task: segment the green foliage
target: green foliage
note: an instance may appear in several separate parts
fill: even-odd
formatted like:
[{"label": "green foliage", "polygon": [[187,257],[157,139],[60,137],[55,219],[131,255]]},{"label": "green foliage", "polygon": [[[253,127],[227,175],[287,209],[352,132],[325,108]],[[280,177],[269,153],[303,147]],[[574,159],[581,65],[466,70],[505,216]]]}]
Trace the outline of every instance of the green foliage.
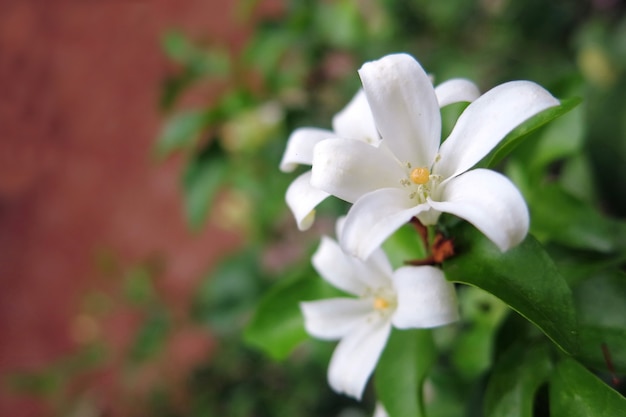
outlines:
[{"label": "green foliage", "polygon": [[162,157],[170,154],[173,152],[188,149],[194,145],[200,137],[203,131],[210,124],[210,119],[205,111],[187,111],[176,114],[169,119],[164,127],[160,138],[158,138],[156,150],[157,154]]},{"label": "green foliage", "polygon": [[543,240],[547,240],[574,248],[609,253],[626,253],[626,222],[607,217],[596,208],[585,203],[571,196],[556,184],[548,184],[535,188],[528,195],[533,223],[532,230],[537,237]]},{"label": "green foliage", "polygon": [[[199,231],[213,215],[218,225],[235,222],[248,247],[237,256],[224,260],[202,281],[194,301],[192,318],[208,325],[220,338],[221,349],[212,366],[197,370],[190,390],[193,415],[368,415],[375,400],[381,401],[391,416],[505,416],[518,417],[624,415],[623,383],[614,390],[590,371],[607,378],[626,374],[626,292],[624,270],[626,263],[626,205],[621,187],[626,157],[624,116],[626,89],[625,19],[617,8],[610,13],[579,2],[463,2],[399,1],[368,2],[295,0],[287,2],[282,18],[261,19],[241,52],[232,52],[224,44],[192,42],[179,32],[169,32],[162,41],[165,52],[177,68],[165,82],[160,105],[168,114],[154,151],[161,158],[180,153],[187,159],[182,178],[186,217],[190,226]],[[332,117],[360,87],[356,71],[363,62],[398,50],[414,54],[439,83],[453,77],[468,77],[485,90],[510,79],[531,79],[547,87],[562,103],[519,125],[478,166],[502,169],[522,191],[531,213],[531,234],[517,247],[503,254],[472,226],[443,215],[437,230],[430,230],[426,243],[412,224],[402,228],[383,244],[394,267],[428,258],[436,231],[453,239],[455,254],[442,264],[448,280],[456,283],[461,307],[460,324],[430,331],[393,331],[375,372],[375,390],[366,392],[367,412],[329,391],[324,378],[332,343],[302,343],[307,339],[298,303],[340,294],[318,277],[303,254],[321,230],[309,231],[300,241],[284,202],[285,189],[296,174],[280,174],[277,169],[288,133],[301,126],[329,127]],[[134,357],[148,362],[172,329],[168,316],[154,311],[136,340]],[[219,84],[221,93],[196,109],[174,110],[179,97],[191,88],[206,81]],[[128,295],[145,308],[155,298],[149,282],[139,275],[128,279]],[[328,219],[345,212],[346,205],[332,200],[319,207],[317,225],[328,234]],[[444,133],[450,130],[465,105],[443,108]],[[234,191],[242,198],[221,211],[220,191]],[[267,258],[279,252],[283,267],[267,267]],[[263,360],[256,349],[287,364],[282,366]],[[249,17],[253,2],[245,1],[239,13]],[[240,332],[254,351],[240,346]]]},{"label": "green foliage", "polygon": [[424,416],[423,391],[423,384],[430,368],[436,359],[436,351],[430,330],[406,330],[402,331],[394,329],[379,362],[375,376],[376,390],[379,399],[384,406],[390,417],[411,416]]},{"label": "green foliage", "polygon": [[165,312],[158,310],[154,310],[149,316],[140,329],[130,350],[129,358],[132,363],[139,364],[155,357],[161,350],[164,346],[170,329],[170,322],[169,318]]},{"label": "green foliage", "polygon": [[203,226],[206,220],[210,209],[218,192],[221,188],[227,176],[229,167],[219,150],[212,146],[192,162],[188,166],[183,179],[183,185],[185,192],[185,211],[188,223],[192,229],[198,230]]},{"label": "green foliage", "polygon": [[274,286],[264,295],[246,329],[244,336],[248,343],[262,349],[275,359],[283,359],[300,343],[308,338],[304,328],[299,306],[300,302],[342,295],[316,276],[313,271],[307,270],[305,274],[297,274],[290,278],[285,278]]},{"label": "green foliage", "polygon": [[549,356],[549,349],[542,345],[533,345],[529,348],[523,344],[516,344],[502,354],[489,379],[485,395],[485,417],[532,417],[535,397],[540,386],[545,383],[552,370],[552,363]]},{"label": "green foliage", "polygon": [[223,335],[229,335],[240,332],[242,327],[246,320],[249,313],[250,306],[255,303],[261,291],[261,275],[257,262],[257,253],[253,250],[247,250],[226,258],[209,274],[204,279],[195,294],[192,306],[192,314],[195,320],[207,324],[215,331]]},{"label": "green foliage", "polygon": [[605,370],[607,366],[604,349],[607,349],[612,358],[612,363],[619,374],[626,374],[626,353],[620,347],[626,343],[626,306],[624,302],[626,295],[626,276],[622,271],[612,270],[604,270],[591,275],[586,279],[576,285],[574,289],[574,298],[578,313],[580,328],[580,358],[590,365],[599,370]]},{"label": "green foliage", "polygon": [[566,359],[558,364],[551,379],[550,402],[550,412],[555,416],[587,417],[604,416],[626,416],[626,399],[608,386],[574,360]]},{"label": "green foliage", "polygon": [[[520,142],[526,139],[525,136],[547,123],[563,115],[571,110],[581,103],[582,98],[569,98],[571,99],[562,100],[560,105],[546,110],[540,113],[521,124],[507,135],[494,150],[490,152],[478,166],[483,166],[493,168],[506,156],[511,153]],[[552,149],[556,146],[552,144],[548,149]]]},{"label": "green foliage", "polygon": [[452,258],[444,264],[444,269],[449,280],[475,286],[493,294],[536,325],[563,350],[571,354],[578,351],[576,316],[570,288],[549,256],[535,239],[529,236],[518,246],[504,253],[500,252],[498,248],[473,226],[464,223],[455,230],[455,245],[458,255]]}]

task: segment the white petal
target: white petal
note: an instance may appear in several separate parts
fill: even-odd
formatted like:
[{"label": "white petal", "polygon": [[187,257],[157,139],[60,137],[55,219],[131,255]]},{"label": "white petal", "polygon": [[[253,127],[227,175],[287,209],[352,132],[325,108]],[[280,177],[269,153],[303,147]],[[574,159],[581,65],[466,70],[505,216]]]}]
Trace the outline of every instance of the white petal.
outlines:
[{"label": "white petal", "polygon": [[317,338],[325,340],[336,340],[341,338],[353,331],[359,326],[368,315],[372,313],[373,307],[370,301],[366,300],[347,298],[333,298],[329,299],[306,302],[300,302],[300,308],[304,318],[306,331],[311,335]]},{"label": "white petal", "polygon": [[373,416],[374,417],[389,417],[388,414],[381,403],[379,401],[377,404],[376,402],[375,410]]},{"label": "white petal", "polygon": [[439,202],[432,201],[428,202],[432,207],[443,212],[451,213],[470,222],[498,246],[500,250],[505,251],[521,242],[526,236],[529,226],[529,219],[528,210],[523,197],[515,186],[508,178],[494,171],[483,169],[474,169],[454,178],[444,185]]},{"label": "white petal", "polygon": [[384,146],[376,147],[357,140],[335,138],[320,142],[315,148],[314,152],[311,183],[314,186],[348,202],[353,202],[366,193],[380,188],[399,187],[401,178],[406,178],[406,172]]},{"label": "white petal", "polygon": [[[320,275],[328,282],[334,286],[356,296],[364,296],[369,290],[392,287],[391,277],[393,273],[392,267],[384,251],[380,250],[375,251],[367,260],[363,261],[344,252],[337,242],[323,235],[320,245],[312,258],[312,263]],[[338,219],[337,224],[339,231],[338,236],[341,236],[340,230],[345,220],[345,215]]]},{"label": "white petal", "polygon": [[393,268],[386,254],[383,250],[379,248],[370,254],[365,261],[362,261],[367,269],[375,273],[379,276],[385,277],[385,283],[391,284],[390,280],[393,273]]},{"label": "white petal", "polygon": [[346,216],[344,215],[337,218],[335,226],[335,231],[337,239],[338,240],[339,240],[342,233],[345,222]]},{"label": "white petal", "polygon": [[345,394],[360,400],[367,382],[375,367],[388,339],[391,329],[391,323],[378,314],[374,313],[360,323],[340,341],[332,356],[328,372],[329,385],[337,392]]},{"label": "white petal", "polygon": [[453,284],[447,281],[443,273],[440,269],[430,266],[408,266],[397,269],[392,277],[397,295],[397,308],[392,318],[392,324],[399,329],[416,328],[428,328],[445,325],[455,321],[459,319],[458,306],[455,290]]},{"label": "white petal", "polygon": [[289,186],[286,193],[286,202],[293,214],[300,230],[307,230],[313,224],[315,217],[315,207],[325,199],[330,194],[315,188],[310,185],[311,171],[307,171],[296,178]]},{"label": "white petal", "polygon": [[372,144],[376,144],[381,141],[364,91],[361,88],[346,107],[334,116],[332,123],[334,132],[340,137],[360,140]]},{"label": "white petal", "polygon": [[289,136],[287,143],[286,148],[280,163],[280,170],[284,172],[292,172],[299,164],[310,165],[312,160],[314,146],[319,142],[325,139],[335,136],[334,133],[329,130],[307,127],[297,129]]},{"label": "white petal", "polygon": [[548,108],[559,105],[559,101],[539,85],[529,81],[513,81],[495,87],[470,104],[461,115],[447,140],[442,145],[440,151],[440,160],[433,169],[434,173],[448,178],[468,170],[493,149],[510,131],[529,118]]},{"label": "white petal", "polygon": [[355,259],[343,251],[337,242],[323,235],[320,245],[312,257],[312,263],[322,278],[334,286],[351,294],[360,296],[364,294],[366,290],[366,286],[358,276],[358,272],[355,263]]},{"label": "white petal", "polygon": [[471,102],[475,100],[480,96],[480,92],[476,84],[466,79],[462,79],[450,79],[438,85],[435,89],[439,107],[443,107],[453,103],[466,102]]},{"label": "white petal", "polygon": [[414,200],[411,200],[405,190],[388,188],[378,190],[365,195],[352,206],[348,213],[340,242],[344,250],[361,259],[365,259],[381,245],[384,240],[405,223],[422,211],[429,208],[428,204],[414,205]]},{"label": "white petal", "polygon": [[404,162],[410,162],[415,166],[430,166],[436,154],[440,142],[441,128],[441,118],[439,106],[431,81],[418,62],[408,54],[393,54],[363,65],[359,72],[374,119],[383,139],[394,154]]},{"label": "white petal", "polygon": [[387,289],[393,292],[393,288],[391,279],[393,272],[392,268],[386,256],[382,250],[375,251],[366,261],[349,255],[354,261],[356,276],[363,284],[366,291],[360,294],[363,295],[369,291],[370,292],[382,289]]}]

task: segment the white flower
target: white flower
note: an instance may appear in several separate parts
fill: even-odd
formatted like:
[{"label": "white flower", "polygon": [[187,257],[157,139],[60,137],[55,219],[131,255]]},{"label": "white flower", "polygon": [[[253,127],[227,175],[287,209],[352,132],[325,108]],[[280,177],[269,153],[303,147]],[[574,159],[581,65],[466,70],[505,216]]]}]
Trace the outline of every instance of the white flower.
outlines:
[{"label": "white flower", "polygon": [[389,417],[388,414],[381,403],[379,402],[377,403],[376,404],[375,409],[373,417]]},{"label": "white flower", "polygon": [[372,114],[383,139],[377,148],[346,138],[319,141],[314,150],[311,185],[354,204],[348,214],[341,244],[347,251],[364,259],[399,227],[415,216],[425,225],[435,224],[442,212],[451,213],[468,221],[480,230],[503,251],[519,243],[527,234],[529,222],[528,213],[523,197],[507,178],[491,170],[481,169],[468,170],[487,154],[514,128],[532,116],[560,103],[538,84],[527,81],[514,81],[497,86],[471,103],[460,116],[448,138],[440,146],[441,120],[438,98],[427,75],[417,61],[407,54],[395,54],[364,65],[359,72]]},{"label": "white flower", "polygon": [[[364,91],[361,89],[341,112],[336,114],[332,121],[333,131],[308,127],[296,129],[288,139],[287,146],[280,164],[280,169],[284,172],[292,172],[300,164],[311,165],[314,146],[322,140],[337,136],[356,140],[376,146],[380,141],[380,136],[376,128]],[[315,220],[315,207],[326,198],[329,194],[310,185],[311,171],[307,171],[295,179],[287,190],[286,201],[294,216],[300,230],[307,230]],[[473,83],[464,79],[453,79],[439,85],[435,90],[440,106],[463,101],[470,102],[479,96],[479,90]]]},{"label": "white flower", "polygon": [[394,272],[383,250],[376,250],[365,262],[346,254],[335,241],[324,236],[312,260],[314,267],[325,280],[355,297],[336,298],[300,303],[307,332],[315,337],[326,340],[340,340],[332,356],[328,372],[329,385],[336,391],[360,399],[365,386],[383,350],[393,326],[400,329],[437,327],[458,320],[457,302],[454,288],[440,269],[429,266],[413,266],[401,267]]}]

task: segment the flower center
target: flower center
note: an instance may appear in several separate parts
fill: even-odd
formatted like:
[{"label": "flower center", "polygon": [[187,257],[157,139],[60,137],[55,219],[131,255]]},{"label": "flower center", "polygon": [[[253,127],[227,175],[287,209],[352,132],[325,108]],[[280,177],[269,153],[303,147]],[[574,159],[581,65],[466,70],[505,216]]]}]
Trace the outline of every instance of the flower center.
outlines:
[{"label": "flower center", "polygon": [[428,168],[424,167],[417,167],[419,168],[414,168],[410,173],[409,177],[411,181],[415,184],[422,185],[427,183],[430,179],[430,173]]},{"label": "flower center", "polygon": [[386,309],[390,306],[390,302],[386,299],[382,297],[378,296],[376,296],[373,301],[373,305],[374,309],[379,310],[384,310]]},{"label": "flower center", "polygon": [[403,164],[408,168],[407,177],[400,179],[400,184],[407,189],[410,199],[415,200],[417,204],[424,204],[442,180],[442,176],[431,174],[428,167],[422,167],[412,168],[410,161]]}]

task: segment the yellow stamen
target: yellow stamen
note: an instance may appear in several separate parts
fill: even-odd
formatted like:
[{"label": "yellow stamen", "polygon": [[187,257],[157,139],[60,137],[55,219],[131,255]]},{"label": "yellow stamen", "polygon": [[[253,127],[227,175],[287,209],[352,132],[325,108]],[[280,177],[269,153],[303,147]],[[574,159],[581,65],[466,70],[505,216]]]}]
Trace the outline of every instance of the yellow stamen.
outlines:
[{"label": "yellow stamen", "polygon": [[413,183],[418,184],[420,185],[425,184],[429,181],[430,173],[427,167],[420,167],[412,170],[410,174],[410,178]]},{"label": "yellow stamen", "polygon": [[374,308],[377,310],[383,310],[389,307],[389,302],[385,299],[381,297],[375,297],[373,304]]}]

